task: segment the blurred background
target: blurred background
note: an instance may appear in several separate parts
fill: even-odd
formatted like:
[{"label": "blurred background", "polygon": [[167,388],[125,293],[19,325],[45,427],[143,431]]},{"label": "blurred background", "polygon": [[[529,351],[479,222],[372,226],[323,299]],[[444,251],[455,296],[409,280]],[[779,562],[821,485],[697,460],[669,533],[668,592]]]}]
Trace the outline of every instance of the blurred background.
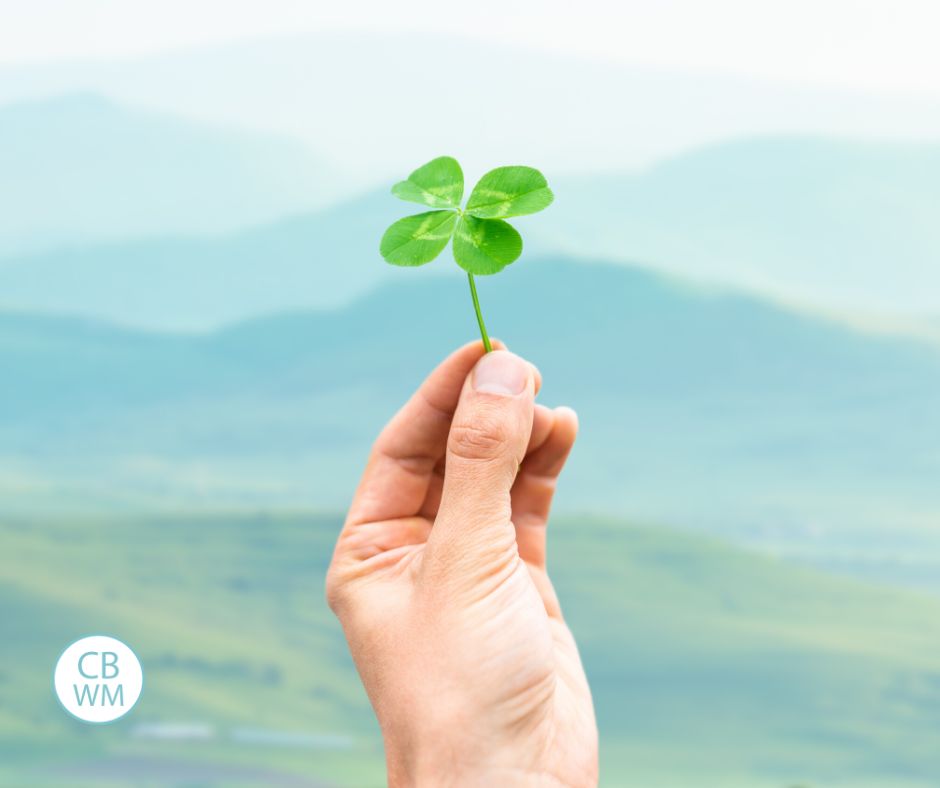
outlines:
[{"label": "blurred background", "polygon": [[[575,406],[583,429],[558,497],[550,565],[585,660],[600,720],[603,784],[652,788],[928,787],[940,785],[940,220],[940,11],[932,1],[715,2],[398,2],[0,0],[0,783],[12,785],[382,785],[382,741],[321,589],[334,539],[373,435],[439,358],[477,333],[465,281],[447,254],[420,271],[387,267],[376,250],[386,225],[411,210],[388,194],[389,185],[435,155],[457,156],[471,185],[488,168],[513,162],[542,168],[557,196],[550,212],[517,221],[527,246],[519,263],[477,286],[490,330],[543,370],[542,402]],[[64,715],[49,689],[52,665],[68,643],[91,631],[119,636],[139,653],[148,683],[139,705],[115,726],[88,727]]]}]

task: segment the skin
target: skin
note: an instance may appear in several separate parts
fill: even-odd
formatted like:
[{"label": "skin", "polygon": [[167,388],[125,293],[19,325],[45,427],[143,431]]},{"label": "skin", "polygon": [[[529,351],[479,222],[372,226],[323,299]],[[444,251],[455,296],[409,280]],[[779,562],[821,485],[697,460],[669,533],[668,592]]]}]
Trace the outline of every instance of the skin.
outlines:
[{"label": "skin", "polygon": [[378,437],[340,535],[327,578],[327,599],[342,623],[354,659],[383,731],[390,786],[500,785],[591,786],[598,781],[597,731],[591,696],[573,636],[566,625],[545,566],[547,522],[556,482],[576,438],[577,416],[568,408],[549,409],[533,402],[542,379],[535,367],[494,343],[497,350],[484,356],[480,341],[462,347],[440,364]]}]

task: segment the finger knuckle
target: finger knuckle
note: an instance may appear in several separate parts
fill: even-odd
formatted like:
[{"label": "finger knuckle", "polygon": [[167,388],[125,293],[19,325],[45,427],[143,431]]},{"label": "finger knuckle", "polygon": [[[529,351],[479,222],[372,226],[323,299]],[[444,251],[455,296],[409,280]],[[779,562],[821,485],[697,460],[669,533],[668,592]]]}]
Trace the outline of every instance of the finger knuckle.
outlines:
[{"label": "finger knuckle", "polygon": [[473,420],[455,421],[451,429],[449,439],[449,448],[452,454],[463,459],[472,460],[489,460],[501,454],[509,438],[508,430],[505,424],[499,419],[485,413],[477,415]]},{"label": "finger knuckle", "polygon": [[341,611],[345,606],[347,596],[346,589],[346,585],[340,578],[335,570],[331,568],[327,574],[325,584],[325,594],[328,605],[335,615],[339,616]]}]

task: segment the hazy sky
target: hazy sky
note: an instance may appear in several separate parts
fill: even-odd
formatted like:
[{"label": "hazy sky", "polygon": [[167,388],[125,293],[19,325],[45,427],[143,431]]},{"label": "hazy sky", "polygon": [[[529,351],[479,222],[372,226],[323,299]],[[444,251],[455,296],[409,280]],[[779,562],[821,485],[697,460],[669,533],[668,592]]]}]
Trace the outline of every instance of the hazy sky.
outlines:
[{"label": "hazy sky", "polygon": [[524,43],[552,50],[682,69],[706,69],[777,80],[869,90],[940,95],[940,48],[936,42],[940,23],[940,3],[936,0],[790,0],[786,3],[749,0],[620,0],[616,2],[537,0],[480,0],[451,5],[429,0],[350,0],[326,3],[299,0],[0,0],[0,62],[35,61],[77,56],[110,57],[157,51],[200,43],[338,28],[448,32]]}]

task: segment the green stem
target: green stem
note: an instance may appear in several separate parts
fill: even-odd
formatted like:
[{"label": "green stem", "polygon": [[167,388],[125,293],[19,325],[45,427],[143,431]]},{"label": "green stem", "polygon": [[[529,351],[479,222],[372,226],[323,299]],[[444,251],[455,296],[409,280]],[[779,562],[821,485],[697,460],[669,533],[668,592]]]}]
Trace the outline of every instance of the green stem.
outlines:
[{"label": "green stem", "polygon": [[468,279],[476,316],[485,350],[487,353],[492,351],[492,347],[483,318],[479,302],[473,274],[468,272]]}]

